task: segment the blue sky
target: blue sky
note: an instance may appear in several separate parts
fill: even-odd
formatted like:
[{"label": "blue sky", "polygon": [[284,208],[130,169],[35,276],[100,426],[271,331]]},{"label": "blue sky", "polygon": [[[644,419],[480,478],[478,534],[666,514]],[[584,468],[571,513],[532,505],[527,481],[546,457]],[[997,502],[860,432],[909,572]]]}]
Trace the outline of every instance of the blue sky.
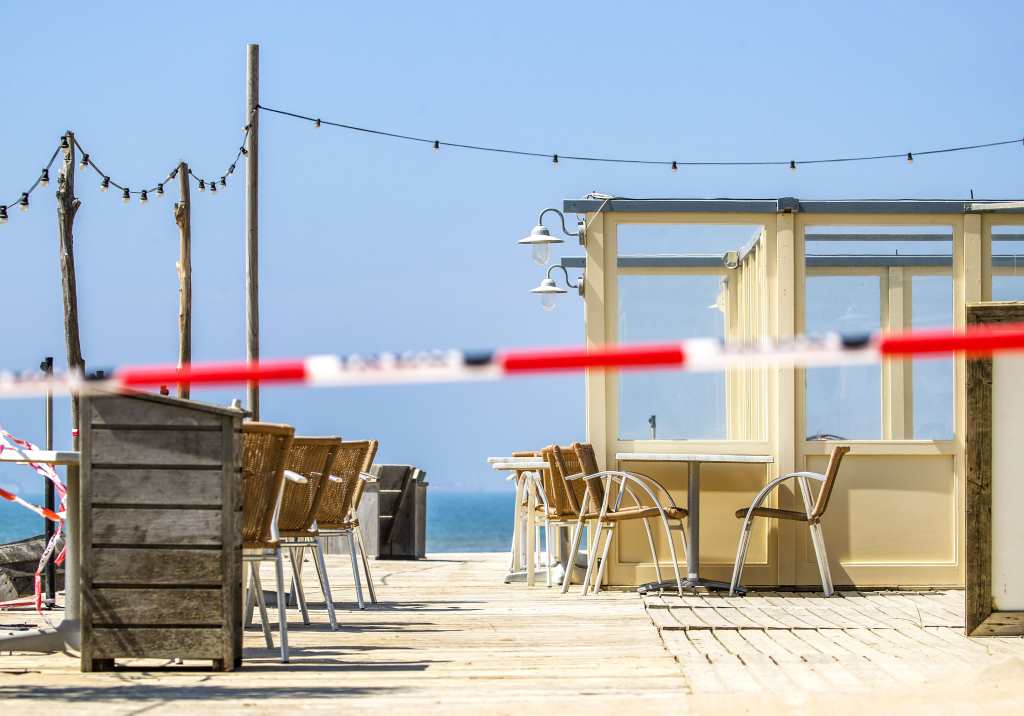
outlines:
[{"label": "blue sky", "polygon": [[[1020,29],[1024,8],[1015,3],[771,3],[521,3],[280,3],[64,4],[9,3],[5,8],[0,80],[0,199],[14,199],[38,172],[60,134],[69,127],[115,180],[134,187],[153,183],[181,158],[204,176],[219,176],[240,142],[244,116],[245,43],[260,42],[263,103],[325,118],[447,140],[518,147],[537,151],[702,160],[767,159],[921,149],[1022,136]],[[846,198],[1021,196],[1022,149],[1012,148],[916,160],[803,168],[714,168],[682,170],[534,160],[412,145],[264,116],[261,141],[261,331],[264,356],[458,346],[575,344],[582,340],[582,304],[569,295],[553,314],[542,313],[528,291],[542,275],[515,241],[532,227],[539,209],[594,190],[632,196],[784,196]],[[380,438],[382,461],[419,463],[435,486],[479,490],[503,489],[506,483],[483,464],[485,456],[584,437],[582,378],[560,377],[482,385],[342,390],[267,389],[263,418],[295,424],[301,433]],[[176,232],[169,199],[125,206],[114,193],[101,194],[95,174],[80,174],[76,242],[84,355],[91,366],[174,361],[176,354]],[[64,359],[53,184],[35,194],[31,211],[0,227],[0,289],[4,319],[0,365],[31,368],[47,353]],[[193,193],[194,354],[197,361],[244,356],[242,172],[217,198]],[[27,438],[42,440],[39,401],[0,402],[0,423]],[[0,484],[28,487],[36,478],[8,469],[0,470]],[[57,444],[68,444],[67,418],[61,406]],[[196,395],[225,401],[239,390]]]}]

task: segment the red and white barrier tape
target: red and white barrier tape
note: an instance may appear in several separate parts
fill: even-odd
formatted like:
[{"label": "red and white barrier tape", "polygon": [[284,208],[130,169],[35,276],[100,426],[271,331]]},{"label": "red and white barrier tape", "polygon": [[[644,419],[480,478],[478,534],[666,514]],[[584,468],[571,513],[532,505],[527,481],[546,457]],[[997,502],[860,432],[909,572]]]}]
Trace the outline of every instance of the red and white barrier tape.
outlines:
[{"label": "red and white barrier tape", "polygon": [[[34,592],[32,600],[18,600],[0,603],[0,607],[10,607],[34,604],[36,610],[49,625],[54,626],[42,611],[42,592],[41,575],[55,548],[62,534],[63,522],[66,515],[66,488],[55,469],[50,464],[24,462],[45,479],[53,483],[55,492],[59,499],[58,512],[31,503],[8,491],[0,488],[0,498],[20,505],[34,512],[40,516],[56,523],[54,533],[44,549],[33,576]],[[0,452],[9,451],[21,456],[23,452],[39,450],[38,446],[15,436],[0,426]],[[66,551],[62,549],[55,559],[55,564],[59,565],[63,563]]]},{"label": "red and white barrier tape", "polygon": [[184,382],[196,386],[223,386],[254,382],[265,384],[304,384],[312,386],[370,386],[375,385],[496,380],[507,376],[602,369],[607,370],[674,369],[700,372],[759,367],[811,367],[874,363],[881,360],[963,354],[979,357],[1024,349],[1024,323],[992,326],[973,326],[961,331],[950,329],[915,331],[897,334],[831,334],[744,343],[725,342],[715,339],[692,339],[660,344],[626,344],[591,347],[481,351],[442,351],[393,354],[328,356],[254,362],[195,363],[180,368],[176,365],[125,367],[106,372],[103,378],[70,374],[48,377],[40,373],[0,373],[0,398],[43,394],[47,390],[70,393],[152,388]]}]

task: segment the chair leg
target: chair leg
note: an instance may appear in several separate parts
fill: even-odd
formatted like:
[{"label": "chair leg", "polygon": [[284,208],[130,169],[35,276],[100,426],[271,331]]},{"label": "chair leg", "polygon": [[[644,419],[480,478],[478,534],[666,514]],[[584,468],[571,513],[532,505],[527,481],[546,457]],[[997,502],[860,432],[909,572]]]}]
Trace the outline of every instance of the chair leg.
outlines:
[{"label": "chair leg", "polygon": [[[662,582],[662,576],[660,568],[660,562],[657,553],[653,533],[647,518],[643,518],[642,520],[651,551],[657,582]],[[669,532],[668,537],[671,542],[671,532]]]},{"label": "chair leg", "polygon": [[574,528],[572,536],[570,548],[568,553],[567,566],[561,588],[561,594],[567,593],[571,584],[575,566],[576,558],[578,553],[584,525],[582,520],[579,520]]},{"label": "chair leg", "polygon": [[545,532],[546,570],[546,586],[550,588],[553,583],[552,581],[553,577],[552,573],[554,557],[553,548],[553,535],[555,528],[553,528],[550,522],[545,522]]},{"label": "chair leg", "polygon": [[288,663],[289,657],[287,631],[287,608],[285,600],[285,581],[282,549],[277,549],[275,555],[275,570],[276,586],[280,639],[281,663]]},{"label": "chair leg", "polygon": [[329,623],[332,631],[337,629],[337,624],[333,598],[330,587],[321,543],[318,536],[312,546],[313,558],[319,581],[324,598],[328,614]]},{"label": "chair leg", "polygon": [[734,596],[737,588],[740,586],[740,581],[745,561],[746,554],[749,544],[750,535],[752,524],[750,517],[748,516],[742,525],[733,573],[730,585],[729,595]]},{"label": "chair leg", "polygon": [[256,595],[252,574],[252,562],[246,562],[244,579],[247,586],[244,604],[243,623],[243,628],[249,626],[252,621],[255,604]]},{"label": "chair leg", "polygon": [[354,585],[357,602],[359,609],[365,609],[359,573],[358,571],[355,539],[351,531],[347,535],[349,543]]},{"label": "chair leg", "polygon": [[827,552],[825,546],[823,534],[821,530],[820,523],[810,525],[810,529],[811,537],[817,560],[822,581],[823,590],[826,597],[831,597],[834,593],[834,589],[831,578]]},{"label": "chair leg", "polygon": [[356,541],[364,572],[366,578],[368,595],[371,603],[376,604],[378,603],[375,593],[375,589],[366,551],[359,529],[355,528],[353,531]]},{"label": "chair leg", "polygon": [[303,624],[308,625],[310,624],[308,609],[301,580],[301,566],[303,547],[289,547],[289,560],[291,565],[292,579],[292,589],[302,618]]},{"label": "chair leg", "polygon": [[598,559],[597,555],[599,551],[599,542],[604,525],[598,520],[594,533],[592,549],[588,549],[588,564],[583,584],[582,596],[586,596],[590,588],[593,575],[596,569]]},{"label": "chair leg", "polygon": [[262,627],[266,643],[268,648],[273,648],[272,638],[267,608],[265,598],[259,573],[259,562],[250,562],[256,601],[259,607]]},{"label": "chair leg", "polygon": [[596,577],[595,583],[593,589],[593,593],[596,594],[600,592],[606,570],[610,545],[616,530],[609,528],[607,531],[607,535]]}]

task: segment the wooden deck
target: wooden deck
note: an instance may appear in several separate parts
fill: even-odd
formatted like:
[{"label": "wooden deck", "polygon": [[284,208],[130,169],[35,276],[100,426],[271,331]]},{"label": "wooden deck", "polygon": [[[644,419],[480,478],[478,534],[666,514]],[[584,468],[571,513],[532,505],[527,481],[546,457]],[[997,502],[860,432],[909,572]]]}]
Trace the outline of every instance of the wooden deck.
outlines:
[{"label": "wooden deck", "polygon": [[[765,594],[745,598],[652,596],[644,600],[631,592],[615,591],[584,599],[543,587],[501,584],[505,555],[433,555],[429,560],[375,562],[381,604],[361,612],[353,609],[349,563],[339,555],[327,556],[342,628],[329,632],[311,568],[304,572],[314,624],[303,627],[296,611],[290,612],[292,663],[281,665],[256,628],[246,632],[245,669],[224,674],[182,669],[162,672],[141,664],[112,673],[81,674],[77,659],[62,655],[0,654],[0,712],[48,708],[58,712],[153,713],[302,710],[356,713],[636,713],[783,713],[795,706],[828,709],[829,714],[861,713],[866,703],[888,712],[896,700],[904,710],[952,713],[1015,713],[1024,684],[1024,639],[968,640],[961,635],[962,595],[956,592],[847,594],[828,600],[813,594]],[[35,622],[32,612],[0,612],[0,625]]]}]

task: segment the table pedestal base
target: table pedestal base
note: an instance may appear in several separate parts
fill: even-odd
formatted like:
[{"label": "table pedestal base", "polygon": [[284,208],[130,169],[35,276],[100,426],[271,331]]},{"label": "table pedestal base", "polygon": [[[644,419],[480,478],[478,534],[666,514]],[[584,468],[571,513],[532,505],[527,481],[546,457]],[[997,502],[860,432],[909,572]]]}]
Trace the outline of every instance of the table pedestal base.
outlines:
[{"label": "table pedestal base", "polygon": [[[710,591],[716,590],[721,591],[729,591],[730,583],[700,578],[687,578],[682,580],[682,586],[683,590],[697,591],[701,590]],[[638,593],[643,594],[662,591],[669,592],[678,592],[678,585],[675,579],[658,582],[652,582],[641,585],[637,588]],[[737,585],[736,594],[745,594],[746,590]]]}]

